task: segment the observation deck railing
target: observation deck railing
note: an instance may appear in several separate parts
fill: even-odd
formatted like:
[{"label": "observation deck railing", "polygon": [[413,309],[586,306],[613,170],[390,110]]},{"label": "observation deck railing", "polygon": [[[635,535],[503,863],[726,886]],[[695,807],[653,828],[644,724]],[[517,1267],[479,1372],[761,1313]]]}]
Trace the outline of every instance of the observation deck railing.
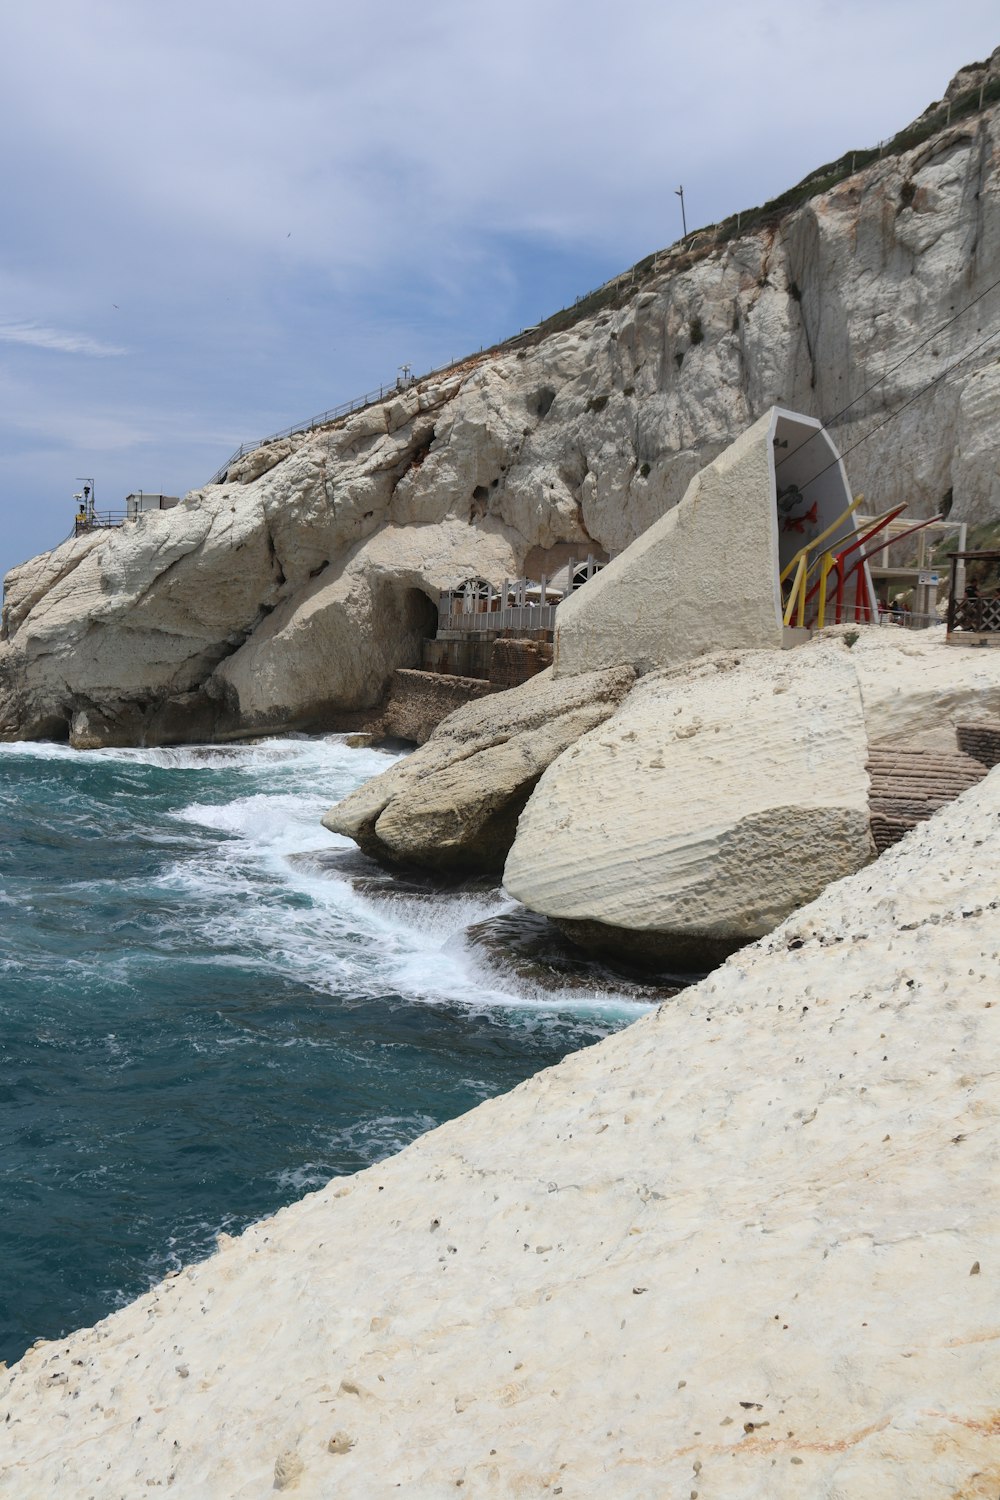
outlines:
[{"label": "observation deck railing", "polygon": [[555,628],[557,607],[564,597],[584,585],[604,566],[591,554],[584,560],[573,559],[551,579],[545,574],[538,581],[525,577],[515,580],[504,580],[499,587],[482,578],[469,578],[455,589],[442,591],[439,601],[439,632],[470,634],[502,633],[510,630],[552,633]]},{"label": "observation deck railing", "polygon": [[[967,551],[950,553],[951,577],[947,623],[947,640],[959,643],[963,637],[992,635],[997,637],[996,644],[1000,645],[1000,585],[1000,551]],[[994,587],[986,589],[978,577],[970,580],[963,595],[958,594],[957,581],[960,564],[964,564],[967,573],[972,565],[978,565],[977,572],[993,579]]]},{"label": "observation deck railing", "polygon": [[78,514],[75,518],[74,536],[81,536],[93,531],[121,527],[128,518],[127,511],[110,510],[99,512],[95,511],[86,515]]}]

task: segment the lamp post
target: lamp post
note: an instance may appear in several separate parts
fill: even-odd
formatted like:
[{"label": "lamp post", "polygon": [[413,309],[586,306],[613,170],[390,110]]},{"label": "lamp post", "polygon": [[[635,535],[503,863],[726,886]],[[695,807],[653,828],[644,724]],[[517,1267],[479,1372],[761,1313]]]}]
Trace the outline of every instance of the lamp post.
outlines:
[{"label": "lamp post", "polygon": [[675,191],[675,195],[679,197],[681,201],[682,219],[683,234],[682,238],[686,240],[687,235],[685,207],[684,200],[684,190],[682,185]]},{"label": "lamp post", "polygon": [[95,485],[92,477],[76,476],[78,482],[82,482],[84,487],[82,493],[87,514],[88,524],[92,526],[94,522],[95,506]]}]

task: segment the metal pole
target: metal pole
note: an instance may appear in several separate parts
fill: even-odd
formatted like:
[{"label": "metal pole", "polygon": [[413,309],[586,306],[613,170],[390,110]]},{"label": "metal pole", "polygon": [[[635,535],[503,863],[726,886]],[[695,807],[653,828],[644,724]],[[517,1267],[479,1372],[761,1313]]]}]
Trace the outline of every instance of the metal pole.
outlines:
[{"label": "metal pole", "polygon": [[76,476],[78,482],[82,482],[85,487],[84,492],[89,524],[93,525],[95,513],[95,501],[96,501],[94,481],[92,477],[80,476]]},{"label": "metal pole", "polygon": [[960,596],[964,596],[966,581],[965,553],[967,548],[967,523],[963,522],[959,525],[958,540],[958,546],[957,550],[960,555],[955,574],[955,584]]},{"label": "metal pole", "polygon": [[682,238],[686,239],[687,235],[685,206],[684,199],[684,190],[682,185],[675,191],[675,195],[680,197],[681,202],[682,218],[683,234]]}]

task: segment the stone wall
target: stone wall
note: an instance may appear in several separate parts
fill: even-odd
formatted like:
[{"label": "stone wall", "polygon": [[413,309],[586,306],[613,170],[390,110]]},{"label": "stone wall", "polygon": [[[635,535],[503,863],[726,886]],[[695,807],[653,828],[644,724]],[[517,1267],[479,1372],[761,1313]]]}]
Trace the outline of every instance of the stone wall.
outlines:
[{"label": "stone wall", "polygon": [[982,720],[956,726],[959,748],[967,755],[972,757],[986,767],[991,768],[1000,764],[1000,720]]},{"label": "stone wall", "polygon": [[424,743],[442,721],[457,708],[494,692],[488,680],[414,670],[400,669],[393,674],[391,693],[380,727],[380,733],[387,737],[412,741],[419,745]]},{"label": "stone wall", "polygon": [[553,645],[546,640],[526,639],[500,639],[494,642],[490,662],[490,682],[498,691],[519,686],[551,665],[553,658]]}]

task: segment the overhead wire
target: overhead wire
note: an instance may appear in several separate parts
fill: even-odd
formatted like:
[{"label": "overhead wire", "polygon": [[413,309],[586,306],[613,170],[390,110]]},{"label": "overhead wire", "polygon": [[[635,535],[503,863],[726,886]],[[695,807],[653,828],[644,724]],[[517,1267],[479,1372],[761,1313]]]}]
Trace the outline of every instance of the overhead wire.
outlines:
[{"label": "overhead wire", "polygon": [[[860,446],[924,395],[930,389],[953,374],[966,360],[990,343],[1000,337],[1000,329],[995,329],[985,338],[969,349],[943,371],[929,381],[898,407],[887,415],[853,444],[803,484],[801,488],[805,489],[823,475],[836,466]],[[803,445],[794,452],[800,452]]]},{"label": "overhead wire", "polygon": [[1000,277],[934,330],[922,341],[890,367],[839,411],[829,418],[823,420],[821,426],[796,448],[784,456],[775,467],[776,472],[793,457],[802,452],[804,448],[829,427],[838,422],[855,406],[882,383],[992,292],[1000,287]]}]

